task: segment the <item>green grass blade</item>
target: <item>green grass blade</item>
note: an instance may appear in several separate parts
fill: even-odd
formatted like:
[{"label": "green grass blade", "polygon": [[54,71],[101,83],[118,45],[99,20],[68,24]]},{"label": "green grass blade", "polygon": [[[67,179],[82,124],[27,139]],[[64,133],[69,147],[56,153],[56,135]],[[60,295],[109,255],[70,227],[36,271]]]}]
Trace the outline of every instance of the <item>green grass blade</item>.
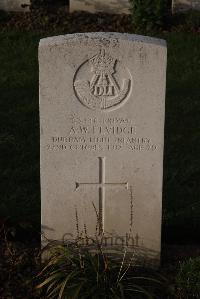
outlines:
[{"label": "green grass blade", "polygon": [[61,272],[59,273],[57,273],[44,280],[43,282],[36,286],[36,289],[42,288],[43,287],[53,280],[55,279],[55,280],[59,278],[60,276],[60,279],[63,275],[63,273]]},{"label": "green grass blade", "polygon": [[56,286],[51,292],[47,294],[47,298],[51,298],[51,299],[56,297],[57,298],[60,287],[60,284]]},{"label": "green grass blade", "polygon": [[58,299],[61,299],[65,288],[68,281],[75,276],[76,276],[76,273],[71,272],[73,273],[69,274],[62,284],[59,294]]},{"label": "green grass blade", "polygon": [[154,299],[152,295],[150,293],[140,286],[133,284],[132,287],[124,289],[127,291],[130,291],[136,293],[140,293],[146,295],[147,298],[150,299]]},{"label": "green grass blade", "polygon": [[81,283],[78,289],[77,288],[77,292],[75,294],[75,298],[78,298],[78,296],[82,287],[84,284],[85,283]]},{"label": "green grass blade", "polygon": [[161,285],[164,283],[156,279],[148,277],[134,277],[132,278],[126,278],[130,280],[134,279],[132,280],[136,279],[138,280],[149,281],[154,282],[158,284],[162,284]]}]

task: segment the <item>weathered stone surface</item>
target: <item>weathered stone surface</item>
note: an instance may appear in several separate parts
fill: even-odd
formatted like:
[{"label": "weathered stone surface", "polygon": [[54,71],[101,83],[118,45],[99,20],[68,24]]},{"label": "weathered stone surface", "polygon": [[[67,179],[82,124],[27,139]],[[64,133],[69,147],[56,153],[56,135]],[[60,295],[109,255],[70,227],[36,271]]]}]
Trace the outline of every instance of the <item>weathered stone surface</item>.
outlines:
[{"label": "weathered stone surface", "polygon": [[107,13],[120,14],[124,13],[127,14],[129,13],[130,5],[129,0],[70,0],[70,10],[71,12],[76,11],[86,11],[91,13],[102,12]]},{"label": "weathered stone surface", "polygon": [[200,10],[200,0],[173,0],[173,5],[172,3],[173,8],[173,12],[180,12],[189,10],[193,9],[191,10]]},{"label": "weathered stone surface", "polygon": [[0,0],[0,9],[7,11],[27,11],[29,10],[30,0]]},{"label": "weathered stone surface", "polygon": [[[77,237],[77,220],[79,233],[87,231],[87,235],[94,236],[97,230],[100,234],[104,232],[104,244],[113,248],[128,246],[129,251],[137,250],[137,259],[142,258],[159,261],[161,234],[161,220],[164,126],[165,88],[166,66],[166,44],[162,40],[134,35],[113,33],[90,33],[69,35],[47,38],[40,41],[39,52],[40,78],[40,114],[41,136],[41,187],[42,209],[42,228],[47,238],[59,240],[65,235],[65,239]],[[96,211],[99,216],[98,227],[97,220]],[[130,233],[130,239],[126,236]]]}]

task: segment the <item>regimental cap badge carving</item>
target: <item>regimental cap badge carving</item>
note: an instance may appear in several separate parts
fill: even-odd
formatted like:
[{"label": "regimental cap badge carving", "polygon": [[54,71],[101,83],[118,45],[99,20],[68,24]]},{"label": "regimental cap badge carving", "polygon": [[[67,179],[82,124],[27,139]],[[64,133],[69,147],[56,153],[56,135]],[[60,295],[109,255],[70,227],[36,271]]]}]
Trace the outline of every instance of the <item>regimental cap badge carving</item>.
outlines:
[{"label": "regimental cap badge carving", "polygon": [[106,54],[105,50],[103,49],[101,49],[99,54],[96,55],[92,58],[89,61],[91,65],[92,69],[92,71],[96,73],[108,71],[111,73],[115,72],[114,71],[114,65],[116,60],[111,57],[110,55]]},{"label": "regimental cap badge carving", "polygon": [[[128,96],[130,90],[131,84],[131,79],[123,79],[121,88],[115,77],[116,68],[117,60],[107,53],[106,53],[105,49],[101,49],[99,53],[81,65],[75,75],[74,80],[74,87],[75,93],[80,102],[85,106],[90,109],[95,110],[113,110],[121,106],[122,103],[124,103]],[[92,73],[91,78],[87,78],[90,80],[80,80],[81,75],[80,74],[83,67],[87,73]],[[130,78],[130,73],[126,70],[127,74]],[[87,70],[89,66],[90,70]]]}]

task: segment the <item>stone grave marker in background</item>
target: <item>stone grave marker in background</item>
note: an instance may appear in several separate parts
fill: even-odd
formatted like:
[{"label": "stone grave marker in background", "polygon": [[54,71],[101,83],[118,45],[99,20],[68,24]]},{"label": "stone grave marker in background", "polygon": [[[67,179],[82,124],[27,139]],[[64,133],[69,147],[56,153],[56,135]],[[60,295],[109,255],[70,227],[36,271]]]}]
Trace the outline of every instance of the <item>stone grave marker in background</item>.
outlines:
[{"label": "stone grave marker in background", "polygon": [[41,189],[42,211],[42,229],[46,238],[56,240],[77,238],[77,225],[80,234],[94,237],[96,233],[103,235],[105,247],[118,252],[126,247],[131,252],[136,252],[136,260],[159,263],[161,239],[162,187],[163,163],[165,90],[166,70],[166,46],[165,41],[152,38],[134,35],[114,33],[86,33],[53,37],[40,40],[39,50],[40,80],[40,115],[41,137]]},{"label": "stone grave marker in background", "polygon": [[130,5],[129,0],[70,0],[70,12],[77,11],[86,11],[92,13],[102,12],[104,13],[123,14],[121,13],[129,14]]},{"label": "stone grave marker in background", "polygon": [[174,13],[179,12],[183,12],[189,10],[200,10],[200,0],[173,0],[172,5],[173,6],[172,9]]},{"label": "stone grave marker in background", "polygon": [[30,1],[31,0],[0,0],[0,9],[7,11],[29,11]]}]

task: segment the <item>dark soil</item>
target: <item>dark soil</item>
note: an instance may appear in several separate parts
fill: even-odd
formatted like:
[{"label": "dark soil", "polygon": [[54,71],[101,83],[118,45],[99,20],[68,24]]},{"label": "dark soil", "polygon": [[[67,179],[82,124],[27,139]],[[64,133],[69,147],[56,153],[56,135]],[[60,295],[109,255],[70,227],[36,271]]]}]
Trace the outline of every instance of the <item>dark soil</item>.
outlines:
[{"label": "dark soil", "polygon": [[[131,22],[131,16],[123,14],[119,15],[98,13],[99,14],[92,14],[84,12],[75,12],[70,14],[69,11],[68,6],[45,6],[47,7],[31,9],[30,12],[22,13],[7,13],[0,11],[0,30],[3,31],[10,29],[28,31],[32,30],[42,32],[47,31],[68,33],[83,32],[93,32],[97,31],[116,32],[122,32],[133,33],[138,31],[133,26]],[[160,29],[162,31],[200,32],[200,14],[194,17],[193,15],[189,14],[190,15],[167,16],[165,27]]]},{"label": "dark soil", "polygon": [[70,33],[81,32],[104,31],[132,32],[132,27],[131,23],[130,16],[124,15],[118,15],[96,14],[91,14],[83,12],[77,12],[70,14],[68,13],[66,8],[61,8],[57,10],[45,9],[35,9],[28,13],[11,13],[7,15],[7,18],[4,18],[0,23],[0,30],[14,29],[19,30],[28,31],[32,30],[37,31],[54,31],[59,30],[63,32]]},{"label": "dark soil", "polygon": [[29,244],[21,242],[16,241],[12,241],[8,239],[2,234],[0,241],[0,298],[3,299],[40,299],[39,294],[37,295],[35,288],[36,276],[39,272],[40,266],[40,256],[39,243],[33,241]]}]

